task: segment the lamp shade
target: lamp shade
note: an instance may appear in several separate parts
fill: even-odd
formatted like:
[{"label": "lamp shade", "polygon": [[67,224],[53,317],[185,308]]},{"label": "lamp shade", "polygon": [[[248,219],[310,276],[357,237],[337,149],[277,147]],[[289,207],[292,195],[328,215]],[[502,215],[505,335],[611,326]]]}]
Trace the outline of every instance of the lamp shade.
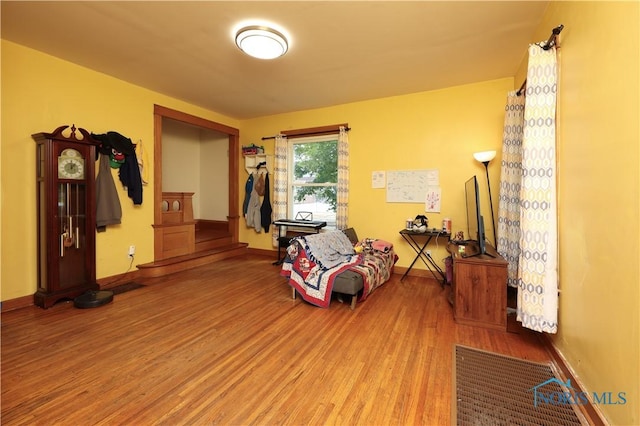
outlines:
[{"label": "lamp shade", "polygon": [[494,150],[490,150],[492,151],[487,151],[477,152],[473,154],[474,158],[478,161],[483,163],[485,162],[489,162],[493,159],[494,159],[496,155],[496,151]]},{"label": "lamp shade", "polygon": [[261,59],[274,59],[283,55],[288,51],[288,43],[284,35],[277,31],[271,28],[263,26],[258,26],[254,25],[245,27],[239,30],[236,35],[236,45],[245,53],[253,57]]}]

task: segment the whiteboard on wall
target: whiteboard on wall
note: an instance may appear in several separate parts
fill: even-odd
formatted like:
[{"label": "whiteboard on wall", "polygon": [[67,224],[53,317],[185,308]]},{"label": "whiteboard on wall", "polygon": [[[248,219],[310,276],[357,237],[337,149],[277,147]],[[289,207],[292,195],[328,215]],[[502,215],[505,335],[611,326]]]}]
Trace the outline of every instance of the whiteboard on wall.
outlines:
[{"label": "whiteboard on wall", "polygon": [[398,203],[424,203],[426,198],[427,191],[429,187],[439,186],[439,181],[438,170],[430,169],[432,170],[409,170],[387,171],[386,176],[387,181],[386,190],[386,201]]}]

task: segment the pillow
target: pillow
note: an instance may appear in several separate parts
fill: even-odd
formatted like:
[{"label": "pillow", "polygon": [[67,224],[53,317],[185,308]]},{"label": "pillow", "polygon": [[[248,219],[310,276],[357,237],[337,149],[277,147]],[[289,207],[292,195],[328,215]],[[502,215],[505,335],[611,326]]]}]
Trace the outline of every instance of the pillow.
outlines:
[{"label": "pillow", "polygon": [[348,238],[353,245],[357,244],[359,241],[356,232],[354,228],[347,228],[342,231]]}]

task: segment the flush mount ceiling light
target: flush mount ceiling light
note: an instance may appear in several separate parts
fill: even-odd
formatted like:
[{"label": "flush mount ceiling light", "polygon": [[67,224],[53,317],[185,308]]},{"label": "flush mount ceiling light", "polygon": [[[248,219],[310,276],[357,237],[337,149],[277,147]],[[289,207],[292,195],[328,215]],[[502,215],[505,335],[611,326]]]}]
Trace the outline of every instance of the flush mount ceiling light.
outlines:
[{"label": "flush mount ceiling light", "polygon": [[261,59],[274,59],[283,55],[288,51],[288,44],[287,40],[283,34],[269,27],[254,25],[241,28],[236,34],[235,40],[238,47],[247,54],[253,57]]}]

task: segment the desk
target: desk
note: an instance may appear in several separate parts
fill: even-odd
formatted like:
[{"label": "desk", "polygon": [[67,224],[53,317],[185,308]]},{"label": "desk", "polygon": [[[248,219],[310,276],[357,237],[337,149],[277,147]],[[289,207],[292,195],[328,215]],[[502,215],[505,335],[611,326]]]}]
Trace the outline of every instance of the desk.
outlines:
[{"label": "desk", "polygon": [[[433,275],[436,280],[441,281],[443,286],[446,282],[446,274],[435,262],[431,256],[425,252],[427,246],[433,238],[444,237],[450,238],[451,234],[442,230],[436,230],[430,229],[425,232],[418,232],[405,229],[400,231],[400,235],[408,242],[412,249],[416,252],[416,256],[402,277],[401,281],[406,277],[418,259],[421,259],[427,268]],[[416,238],[425,238],[424,244],[420,244]],[[436,271],[439,275],[439,278],[436,274]]]},{"label": "desk", "polygon": [[281,233],[282,227],[287,227],[300,228],[304,229],[306,233],[317,233],[328,224],[324,221],[301,220],[293,219],[280,219],[273,222],[274,225],[278,227],[278,249],[277,260],[272,264],[279,265],[283,263],[286,252],[281,256],[281,248],[286,248],[289,244],[290,238],[285,236],[283,237]]}]

